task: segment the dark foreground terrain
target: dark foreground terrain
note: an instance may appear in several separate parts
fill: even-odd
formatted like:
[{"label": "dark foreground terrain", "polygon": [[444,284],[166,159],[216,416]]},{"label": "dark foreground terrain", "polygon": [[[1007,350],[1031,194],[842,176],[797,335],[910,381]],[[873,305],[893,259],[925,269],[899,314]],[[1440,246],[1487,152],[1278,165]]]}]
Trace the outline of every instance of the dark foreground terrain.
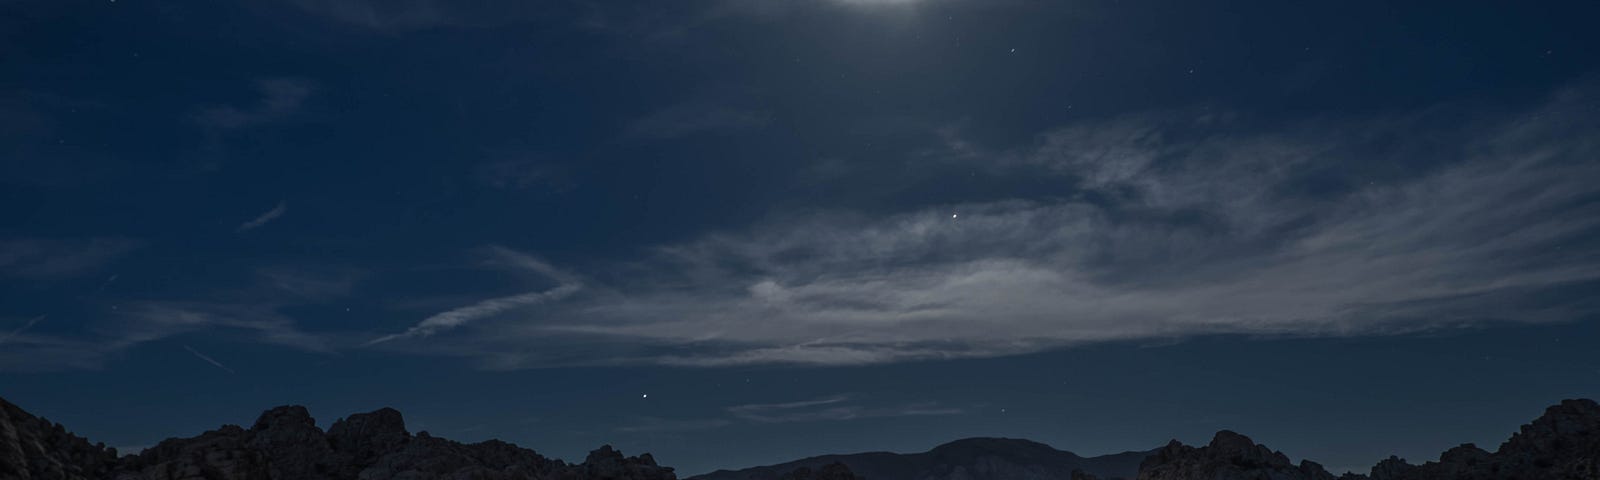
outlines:
[{"label": "dark foreground terrain", "polygon": [[[630,458],[606,445],[590,453],[583,463],[569,464],[508,443],[495,441],[467,444],[407,431],[400,412],[388,408],[338,419],[324,432],[303,407],[287,406],[267,410],[249,429],[229,424],[192,438],[169,439],[138,454],[119,456],[115,450],[73,435],[61,425],[39,418],[0,398],[0,479],[230,480],[458,479],[470,480],[677,480],[672,468],[659,466],[648,453]],[[1395,456],[1377,463],[1368,475],[1334,476],[1312,461],[1291,462],[1287,456],[1231,431],[1220,431],[1207,446],[1191,447],[1175,441],[1157,450],[1085,458],[1030,441],[1006,439],[966,439],[914,454],[872,453],[815,457],[773,466],[709,473],[692,480],[1085,480],[1133,477],[1142,480],[1600,480],[1600,406],[1591,400],[1567,400],[1549,408],[1492,452],[1467,443],[1446,451],[1437,460],[1414,466]]]}]

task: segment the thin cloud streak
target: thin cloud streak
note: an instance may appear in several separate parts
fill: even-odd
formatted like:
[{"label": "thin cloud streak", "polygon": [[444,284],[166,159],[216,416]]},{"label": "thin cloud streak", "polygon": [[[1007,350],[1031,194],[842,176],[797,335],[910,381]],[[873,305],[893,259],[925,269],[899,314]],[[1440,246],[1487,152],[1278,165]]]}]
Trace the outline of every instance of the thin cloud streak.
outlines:
[{"label": "thin cloud streak", "polygon": [[183,348],[198,358],[210,364],[231,374],[237,374],[234,370],[226,366],[212,358],[195,350],[185,344]]},{"label": "thin cloud streak", "polygon": [[45,238],[20,238],[0,239],[0,277],[16,277],[42,279],[61,279],[92,272],[143,246],[144,242],[120,237],[98,237],[65,239]]},{"label": "thin cloud streak", "polygon": [[299,112],[302,106],[315,90],[315,85],[309,80],[293,78],[272,78],[255,81],[255,88],[261,97],[257,104],[247,107],[241,107],[228,105],[205,107],[195,114],[194,120],[203,127],[220,130],[233,130],[264,125],[285,119]]},{"label": "thin cloud streak", "polygon": [[644,417],[637,424],[615,427],[615,431],[628,433],[694,431],[715,429],[730,426],[734,422],[720,418],[698,419],[666,419],[651,417]]},{"label": "thin cloud streak", "polygon": [[280,217],[286,213],[286,203],[281,201],[276,206],[253,219],[243,223],[235,229],[235,233],[241,233],[258,228]]},{"label": "thin cloud streak", "polygon": [[30,319],[23,325],[18,328],[13,330],[4,336],[0,338],[0,344],[3,344],[31,328],[40,321],[44,319],[48,315],[40,315]]},{"label": "thin cloud streak", "polygon": [[835,395],[811,400],[769,404],[750,404],[727,407],[725,411],[737,418],[758,423],[780,423],[822,421],[838,421],[870,418],[939,415],[956,415],[964,413],[963,409],[942,407],[932,401],[889,407],[871,407],[847,403],[854,398],[850,395]]},{"label": "thin cloud streak", "polygon": [[400,333],[381,336],[365,343],[365,347],[402,339],[427,337],[443,331],[460,327],[470,322],[516,310],[567,298],[582,289],[582,285],[571,275],[561,271],[536,258],[502,247],[493,247],[489,250],[494,253],[503,265],[538,273],[558,282],[557,286],[544,290],[490,299],[430,316],[417,324]]}]

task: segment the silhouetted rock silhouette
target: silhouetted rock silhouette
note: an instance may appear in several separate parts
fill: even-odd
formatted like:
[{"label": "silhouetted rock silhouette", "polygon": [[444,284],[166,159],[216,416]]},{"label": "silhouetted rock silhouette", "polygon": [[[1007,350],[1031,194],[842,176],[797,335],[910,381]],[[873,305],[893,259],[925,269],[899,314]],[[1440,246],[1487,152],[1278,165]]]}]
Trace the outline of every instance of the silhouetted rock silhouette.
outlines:
[{"label": "silhouetted rock silhouette", "polygon": [[1235,432],[1225,430],[1217,433],[1207,446],[1197,448],[1184,445],[1175,440],[1145,460],[1141,465],[1138,480],[1253,480],[1260,479],[1283,480],[1334,480],[1333,476],[1316,463],[1304,460],[1298,465],[1291,463],[1288,457]]},{"label": "silhouetted rock silhouette", "polygon": [[72,480],[105,478],[117,462],[116,451],[101,444],[91,444],[86,440],[68,433],[63,426],[32,415],[0,398],[0,479],[49,479]]},{"label": "silhouetted rock silhouette", "polygon": [[[1526,425],[1492,453],[1470,444],[1457,446],[1441,454],[1439,461],[1414,466],[1393,455],[1371,468],[1370,475],[1347,474],[1338,478],[1349,480],[1600,480],[1600,407],[1592,399],[1564,401],[1547,409],[1543,415]],[[1318,465],[1305,459],[1296,466],[1285,456],[1234,432],[1222,430],[1207,447],[1190,447],[1174,441],[1141,464],[1139,480],[1329,480],[1335,478]]]},{"label": "silhouetted rock silhouette", "polygon": [[677,480],[671,468],[658,466],[649,454],[631,458],[607,445],[592,452],[583,464],[570,465],[502,441],[467,444],[432,437],[424,432],[413,436],[405,428],[401,413],[387,408],[338,420],[324,433],[303,406],[283,406],[266,411],[249,429],[230,424],[191,438],[169,439],[136,455],[118,458],[115,451],[71,435],[62,427],[30,415],[0,399],[0,480],[392,480],[472,479],[477,480]]},{"label": "silhouetted rock silhouette", "polygon": [[[628,457],[607,444],[591,452],[582,464],[568,464],[497,439],[469,445],[406,430],[401,412],[386,408],[338,420],[324,433],[303,406],[284,406],[265,411],[249,429],[229,424],[192,438],[169,439],[138,454],[118,458],[116,451],[68,433],[64,427],[34,416],[0,398],[0,480],[671,480],[677,480],[671,468],[658,466],[651,454]],[[1135,476],[1140,480],[1334,480],[1334,476],[1309,459],[1293,464],[1287,456],[1226,429],[1200,448],[1174,441],[1157,450],[1087,458],[1027,440],[980,438],[955,441],[918,454],[871,453],[815,457],[780,465],[702,475],[689,480],[1094,480]],[[1491,453],[1468,443],[1448,450],[1436,461],[1414,466],[1393,455],[1374,466],[1369,475],[1345,474],[1339,480],[1600,480],[1600,405],[1592,400],[1566,400],[1550,408]]]},{"label": "silhouetted rock silhouette", "polygon": [[1511,480],[1515,479],[1588,480],[1600,479],[1600,404],[1588,399],[1573,399],[1547,408],[1543,415],[1523,427],[1492,454],[1471,444],[1464,444],[1444,452],[1438,462],[1428,462],[1421,465],[1411,465],[1396,457],[1391,457],[1374,466],[1370,473],[1372,480]]}]

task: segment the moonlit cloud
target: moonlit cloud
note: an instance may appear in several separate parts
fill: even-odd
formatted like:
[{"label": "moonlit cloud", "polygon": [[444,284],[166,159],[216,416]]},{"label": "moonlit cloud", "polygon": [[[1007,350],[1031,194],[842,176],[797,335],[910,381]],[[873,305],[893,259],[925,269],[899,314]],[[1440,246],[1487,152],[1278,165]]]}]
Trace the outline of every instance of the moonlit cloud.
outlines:
[{"label": "moonlit cloud", "polygon": [[[1287,185],[1321,180],[1320,165],[1360,163],[1358,144],[1368,128],[1391,128],[1392,118],[1241,132],[1226,124],[1196,130],[1193,118],[1152,115],[1073,125],[1042,134],[1040,144],[1025,150],[991,150],[967,143],[947,159],[991,168],[1039,170],[1079,185],[1081,196],[932,206],[881,216],[839,212],[784,219],[663,247],[602,295],[576,296],[535,313],[488,322],[460,336],[439,339],[456,353],[496,358],[500,368],[571,363],[650,363],[707,367],[758,364],[849,365],[1007,355],[1099,342],[1230,334],[1282,336],[1381,335],[1507,322],[1532,323],[1569,320],[1596,311],[1595,303],[1574,296],[1544,295],[1536,308],[1514,308],[1533,296],[1600,280],[1600,261],[1580,249],[1557,248],[1600,229],[1600,221],[1580,206],[1599,193],[1597,157],[1598,125],[1558,103],[1519,119],[1453,132],[1466,143],[1420,175],[1359,181],[1337,178],[1339,190],[1323,195],[1285,195]],[[418,326],[429,333],[522,305],[521,296]],[[586,355],[542,356],[520,347],[530,342],[589,342],[597,347]],[[1388,151],[1409,152],[1421,148],[1402,144]]]},{"label": "moonlit cloud", "polygon": [[773,115],[769,112],[753,109],[702,102],[692,102],[671,106],[649,114],[633,122],[628,128],[629,135],[640,138],[655,139],[669,139],[704,133],[723,133],[762,128],[772,123]]},{"label": "moonlit cloud", "polygon": [[30,319],[22,325],[0,337],[0,344],[4,344],[11,339],[18,336],[24,332],[31,328],[46,317],[46,315],[40,315]]},{"label": "moonlit cloud", "polygon": [[91,272],[141,247],[143,242],[127,238],[113,237],[59,239],[47,238],[20,238],[0,239],[0,276],[53,279],[70,277]]},{"label": "moonlit cloud", "polygon": [[866,418],[936,415],[955,415],[964,413],[963,409],[944,407],[932,402],[927,402],[885,407],[873,407],[852,403],[853,395],[835,395],[816,399],[781,403],[736,405],[725,409],[728,413],[739,419],[759,423],[775,423],[852,420]]},{"label": "moonlit cloud", "polygon": [[476,320],[501,314],[523,308],[563,299],[579,291],[582,286],[571,275],[560,271],[533,257],[500,247],[490,249],[506,265],[538,273],[560,283],[549,289],[490,299],[430,316],[403,332],[378,337],[365,344],[369,346],[401,339],[427,337],[439,332],[459,327]]},{"label": "moonlit cloud", "polygon": [[260,98],[255,104],[247,106],[221,105],[211,106],[201,109],[195,116],[195,121],[206,127],[224,130],[230,130],[256,126],[284,119],[298,112],[305,101],[315,90],[315,86],[311,81],[297,78],[271,78],[259,80],[254,84]]},{"label": "moonlit cloud", "polygon": [[[153,301],[121,305],[116,314],[92,324],[91,333],[71,336],[28,333],[27,327],[16,330],[4,341],[5,348],[0,348],[0,371],[46,371],[102,368],[106,363],[133,348],[186,334],[208,332],[222,338],[283,347],[304,352],[321,353],[333,352],[333,340],[329,336],[303,331],[293,319],[277,311],[278,304],[239,304],[200,302]],[[39,316],[25,327],[43,318]]]},{"label": "moonlit cloud", "polygon": [[265,212],[251,220],[243,223],[234,231],[240,233],[258,228],[282,216],[286,211],[286,202],[279,202],[275,207]]},{"label": "moonlit cloud", "polygon": [[668,419],[652,417],[645,417],[632,424],[616,427],[615,431],[632,433],[643,432],[665,432],[692,431],[714,429],[723,427],[733,424],[730,420],[719,418],[697,419]]}]

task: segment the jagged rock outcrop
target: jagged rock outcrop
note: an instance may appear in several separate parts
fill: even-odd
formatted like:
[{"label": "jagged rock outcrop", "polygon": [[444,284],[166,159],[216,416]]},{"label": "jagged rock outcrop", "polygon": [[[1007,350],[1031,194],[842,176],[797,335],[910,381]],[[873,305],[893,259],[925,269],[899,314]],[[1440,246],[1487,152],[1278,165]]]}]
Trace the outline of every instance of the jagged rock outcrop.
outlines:
[{"label": "jagged rock outcrop", "polygon": [[316,426],[315,421],[303,406],[285,406],[272,409],[262,414],[250,431],[249,447],[260,452],[267,460],[270,478],[277,479],[331,480],[340,467],[349,463],[349,455],[334,451],[324,431]]},{"label": "jagged rock outcrop", "polygon": [[653,457],[649,453],[636,457],[625,457],[621,452],[614,449],[609,445],[604,445],[599,449],[592,451],[587,457],[583,465],[585,479],[608,480],[675,480],[668,469],[657,466]]},{"label": "jagged rock outcrop", "polygon": [[356,470],[356,466],[370,466],[376,464],[385,454],[399,450],[413,438],[405,428],[401,413],[391,408],[383,408],[373,412],[362,414],[353,414],[346,418],[334,421],[327,433],[328,444],[336,451],[348,456],[345,467],[336,475],[341,478],[359,477],[360,470]]},{"label": "jagged rock outcrop", "polygon": [[1412,465],[1397,457],[1391,457],[1377,464],[1370,472],[1372,480],[1593,480],[1600,479],[1600,405],[1593,400],[1574,399],[1547,408],[1543,415],[1523,427],[1492,454],[1471,444],[1464,444],[1444,452],[1438,461]]},{"label": "jagged rock outcrop", "polygon": [[494,440],[468,445],[406,430],[401,413],[387,408],[338,420],[324,433],[303,406],[278,407],[263,413],[249,429],[230,424],[191,438],[169,439],[136,455],[118,458],[116,452],[66,433],[64,428],[27,414],[20,409],[0,399],[0,480],[479,480],[677,480],[671,468],[659,466],[649,454],[629,458],[608,445],[591,452],[584,463],[572,465],[505,442]]},{"label": "jagged rock outcrop", "polygon": [[33,480],[78,480],[103,478],[109,475],[117,460],[116,451],[101,444],[90,444],[87,440],[68,433],[63,426],[32,415],[0,398],[0,479]]},{"label": "jagged rock outcrop", "polygon": [[[1437,461],[1414,465],[1394,456],[1379,462],[1370,471],[1370,475],[1346,474],[1337,478],[1347,480],[1600,480],[1600,405],[1592,400],[1581,399],[1564,401],[1547,409],[1543,415],[1526,425],[1492,453],[1471,444],[1463,444],[1445,451]],[[1303,480],[1328,480],[1334,478],[1313,462],[1305,461],[1295,466],[1283,455],[1233,432],[1223,431],[1206,447],[1189,447],[1174,441],[1141,464],[1139,480]]]},{"label": "jagged rock outcrop", "polygon": [[1303,460],[1297,465],[1292,463],[1288,457],[1235,432],[1225,430],[1217,433],[1209,444],[1203,447],[1191,447],[1174,440],[1141,463],[1138,480],[1331,480],[1335,478],[1321,466],[1308,460]]},{"label": "jagged rock outcrop", "polygon": [[205,432],[196,437],[185,439],[168,439],[138,454],[122,458],[114,478],[120,480],[232,479],[237,480],[271,480],[270,470],[263,452],[251,449],[249,431],[235,425],[226,425],[218,429]]}]

